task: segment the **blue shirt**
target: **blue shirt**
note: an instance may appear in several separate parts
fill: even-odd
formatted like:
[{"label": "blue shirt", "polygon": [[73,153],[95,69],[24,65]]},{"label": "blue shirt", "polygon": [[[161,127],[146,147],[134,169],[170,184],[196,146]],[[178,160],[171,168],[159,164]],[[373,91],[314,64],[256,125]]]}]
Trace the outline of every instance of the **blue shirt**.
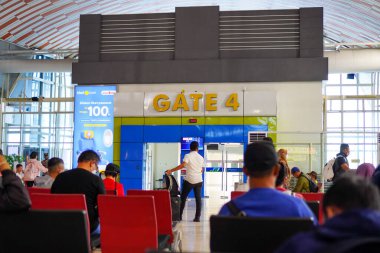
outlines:
[{"label": "blue shirt", "polygon": [[[291,217],[308,218],[312,218],[315,225],[319,224],[316,217],[303,200],[281,192],[275,189],[267,188],[255,188],[257,189],[252,189],[245,194],[233,200],[233,202],[239,210],[244,211],[248,217]],[[227,205],[224,205],[220,211],[218,215],[226,216],[230,216],[232,215]]]}]

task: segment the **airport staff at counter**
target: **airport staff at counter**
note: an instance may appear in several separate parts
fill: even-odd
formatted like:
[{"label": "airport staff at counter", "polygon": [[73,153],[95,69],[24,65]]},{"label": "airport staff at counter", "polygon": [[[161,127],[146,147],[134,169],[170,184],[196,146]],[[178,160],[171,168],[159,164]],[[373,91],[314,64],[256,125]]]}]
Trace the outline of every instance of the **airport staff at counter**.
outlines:
[{"label": "airport staff at counter", "polygon": [[189,194],[193,189],[196,200],[196,212],[195,217],[193,221],[196,222],[200,222],[201,210],[201,193],[203,182],[202,175],[203,171],[204,159],[198,152],[199,147],[199,143],[195,141],[190,143],[190,153],[185,155],[182,164],[181,164],[175,168],[166,171],[166,174],[170,175],[172,173],[181,169],[186,168],[186,176],[182,188],[181,195],[181,199],[180,218],[182,221],[182,216],[185,206],[187,198]]}]

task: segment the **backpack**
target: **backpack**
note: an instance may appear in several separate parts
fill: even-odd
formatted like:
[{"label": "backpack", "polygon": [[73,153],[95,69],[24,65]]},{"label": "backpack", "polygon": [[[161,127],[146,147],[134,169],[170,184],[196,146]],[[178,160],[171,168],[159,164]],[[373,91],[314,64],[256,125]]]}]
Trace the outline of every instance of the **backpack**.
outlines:
[{"label": "backpack", "polygon": [[334,157],[326,163],[323,169],[323,179],[326,181],[331,181],[333,179],[334,175],[334,167],[333,169],[335,162],[336,158]]},{"label": "backpack", "polygon": [[173,175],[166,175],[165,173],[163,180],[163,188],[164,188],[170,191],[170,196],[176,196],[180,195],[179,187],[177,181]]},{"label": "backpack", "polygon": [[318,191],[318,186],[310,179],[304,175],[301,176],[303,176],[308,180],[309,184],[309,191],[312,193],[317,193]]}]

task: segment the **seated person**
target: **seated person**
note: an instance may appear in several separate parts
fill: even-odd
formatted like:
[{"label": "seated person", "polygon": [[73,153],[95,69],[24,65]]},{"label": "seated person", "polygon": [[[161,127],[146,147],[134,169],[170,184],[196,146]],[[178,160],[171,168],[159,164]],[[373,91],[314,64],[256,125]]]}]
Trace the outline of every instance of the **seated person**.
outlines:
[{"label": "seated person", "polygon": [[295,193],[289,190],[288,190],[284,187],[285,175],[285,166],[281,163],[279,163],[280,168],[279,173],[276,180],[276,189],[281,192],[288,194],[301,199],[304,199],[302,195],[298,193]]},{"label": "seated person", "polygon": [[116,183],[116,178],[120,173],[120,168],[118,165],[111,163],[109,163],[106,167],[105,171],[105,175],[106,177],[103,181],[104,185],[106,190],[114,191],[114,193],[116,188],[117,190],[117,196],[124,196],[124,190],[123,185],[117,182]]},{"label": "seated person", "polygon": [[293,191],[293,192],[304,193],[309,193],[310,191],[310,187],[308,178],[303,174],[298,167],[293,167],[291,171],[292,175],[296,178],[297,178],[297,183]]},{"label": "seated person", "polygon": [[369,163],[363,163],[357,167],[356,174],[357,175],[361,176],[365,178],[371,178],[373,175],[375,171],[375,168],[373,164]]},{"label": "seated person", "polygon": [[23,181],[24,174],[23,169],[23,165],[21,164],[17,164],[16,167],[16,173],[17,177],[18,177]]},{"label": "seated person", "polygon": [[64,171],[64,162],[62,159],[54,157],[55,158],[51,158],[48,162],[48,170],[47,174],[41,177],[37,177],[35,180],[35,185],[36,187],[47,188],[51,188],[52,185],[55,179],[60,173]]},{"label": "seated person", "polygon": [[231,201],[221,208],[219,215],[228,216],[236,215],[238,209],[241,214],[252,217],[289,217],[312,218],[315,225],[317,225],[317,220],[312,212],[303,200],[285,194],[275,189],[275,185],[276,179],[279,173],[279,168],[277,155],[273,145],[267,142],[255,142],[248,145],[244,155],[244,166],[243,171],[249,178],[249,184],[250,190],[243,195]]},{"label": "seated person", "polygon": [[320,184],[318,182],[318,178],[317,180],[318,174],[314,171],[309,172],[311,173],[307,173],[307,174],[310,178],[311,181],[315,183],[315,185],[316,185]]},{"label": "seated person", "polygon": [[28,193],[22,182],[10,168],[8,163],[3,155],[0,155],[0,211],[15,211],[26,210],[30,208],[31,204],[30,198]]},{"label": "seated person", "polygon": [[51,193],[70,194],[84,194],[86,197],[90,226],[91,234],[99,234],[100,232],[98,209],[97,198],[99,194],[105,194],[105,190],[103,182],[100,177],[92,173],[98,170],[98,165],[100,158],[96,152],[91,150],[83,151],[78,158],[78,168],[66,171],[58,175],[53,184],[51,189]]},{"label": "seated person", "polygon": [[280,253],[290,252],[294,253],[303,252],[313,253],[322,252],[329,246],[343,241],[347,243],[354,239],[373,237],[380,238],[380,195],[376,187],[367,180],[353,175],[342,175],[329,189],[324,195],[323,206],[325,215],[328,219],[325,224],[313,231],[299,234],[292,238],[283,245],[275,252]]}]

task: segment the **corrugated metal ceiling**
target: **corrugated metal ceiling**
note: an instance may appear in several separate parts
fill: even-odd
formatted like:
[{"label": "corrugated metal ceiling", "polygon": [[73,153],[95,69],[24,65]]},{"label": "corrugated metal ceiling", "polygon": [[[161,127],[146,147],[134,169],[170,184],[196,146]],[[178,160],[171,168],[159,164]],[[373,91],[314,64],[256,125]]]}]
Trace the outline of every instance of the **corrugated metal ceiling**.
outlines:
[{"label": "corrugated metal ceiling", "polygon": [[234,10],[286,9],[306,7],[324,7],[325,36],[331,41],[349,43],[380,42],[380,0],[353,0],[349,1],[343,0],[262,0],[258,1],[252,0],[203,0],[185,1],[163,0],[158,1],[150,0],[76,0],[52,0],[48,1],[38,0],[30,0],[18,1],[14,0],[0,1],[0,39],[28,48],[49,49],[63,49],[78,48],[79,28],[79,14],[123,14],[146,13],[175,12],[175,7],[219,5],[221,11]]}]

